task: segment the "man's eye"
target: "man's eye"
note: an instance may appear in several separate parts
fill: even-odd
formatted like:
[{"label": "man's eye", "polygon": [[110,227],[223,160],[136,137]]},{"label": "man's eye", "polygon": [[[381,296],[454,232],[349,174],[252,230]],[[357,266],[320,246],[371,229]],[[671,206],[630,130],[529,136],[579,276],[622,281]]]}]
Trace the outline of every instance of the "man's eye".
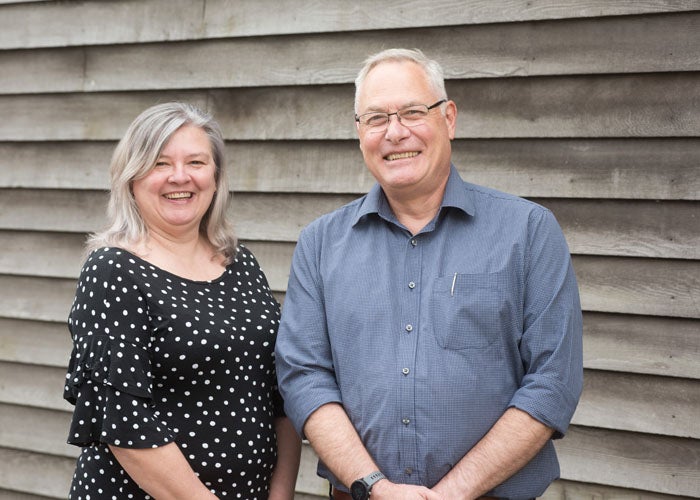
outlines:
[{"label": "man's eye", "polygon": [[427,114],[425,110],[421,108],[409,108],[402,111],[401,114],[402,118],[414,119],[423,117]]},{"label": "man's eye", "polygon": [[381,125],[387,122],[387,115],[385,114],[374,114],[376,115],[371,115],[366,117],[366,123],[371,126],[376,125]]}]

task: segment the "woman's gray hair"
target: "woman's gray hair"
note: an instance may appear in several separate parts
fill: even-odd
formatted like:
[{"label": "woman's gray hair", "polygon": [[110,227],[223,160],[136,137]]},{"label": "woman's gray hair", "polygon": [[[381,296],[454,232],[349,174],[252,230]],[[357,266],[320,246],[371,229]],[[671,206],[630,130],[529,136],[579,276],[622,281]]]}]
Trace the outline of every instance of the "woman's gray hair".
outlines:
[{"label": "woman's gray hair", "polygon": [[148,240],[148,230],[138,209],[132,190],[133,181],[145,177],[153,168],[163,148],[176,131],[186,125],[198,127],[205,132],[210,142],[215,169],[216,192],[200,224],[200,232],[229,263],[236,254],[237,241],[227,217],[227,211],[230,199],[227,177],[224,170],[224,142],[219,125],[209,114],[190,104],[177,102],[170,102],[153,106],[145,110],[133,121],[116,147],[111,160],[110,171],[110,195],[107,212],[108,224],[106,229],[89,236],[86,246],[87,252],[106,246],[124,248]]},{"label": "woman's gray hair", "polygon": [[428,80],[429,85],[436,94],[438,99],[447,99],[447,95],[444,82],[444,74],[441,65],[436,61],[428,58],[418,49],[391,48],[380,52],[370,56],[366,59],[355,81],[355,93],[354,110],[356,114],[359,113],[359,97],[362,85],[369,72],[376,66],[381,63],[390,61],[395,62],[410,61],[419,65],[424,71]]}]

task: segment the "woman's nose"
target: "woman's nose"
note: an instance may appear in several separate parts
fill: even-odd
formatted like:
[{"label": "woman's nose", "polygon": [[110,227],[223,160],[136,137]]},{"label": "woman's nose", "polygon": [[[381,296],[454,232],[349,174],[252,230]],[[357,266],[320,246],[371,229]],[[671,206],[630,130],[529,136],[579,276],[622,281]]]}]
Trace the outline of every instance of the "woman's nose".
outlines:
[{"label": "woman's nose", "polygon": [[183,183],[189,181],[189,175],[184,165],[180,164],[174,166],[168,179],[169,182],[176,183]]}]

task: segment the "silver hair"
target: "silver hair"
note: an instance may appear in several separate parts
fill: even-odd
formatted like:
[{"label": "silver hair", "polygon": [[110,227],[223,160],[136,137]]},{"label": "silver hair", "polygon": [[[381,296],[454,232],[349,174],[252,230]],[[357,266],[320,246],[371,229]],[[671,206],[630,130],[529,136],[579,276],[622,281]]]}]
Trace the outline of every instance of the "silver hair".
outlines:
[{"label": "silver hair", "polygon": [[424,71],[430,87],[436,94],[438,99],[446,99],[447,95],[444,82],[444,74],[442,68],[438,62],[427,57],[418,49],[393,48],[384,50],[368,57],[365,61],[355,81],[355,93],[354,108],[356,115],[359,111],[359,97],[361,89],[365,79],[371,70],[382,62],[395,62],[410,61],[419,65]]},{"label": "silver hair", "polygon": [[107,212],[108,223],[107,228],[89,236],[86,245],[87,252],[106,246],[125,247],[147,241],[148,230],[138,209],[132,190],[133,181],[145,177],[153,168],[163,148],[175,132],[183,126],[190,125],[202,129],[209,139],[215,168],[216,193],[200,224],[200,232],[225,259],[228,264],[236,254],[237,241],[227,217],[227,211],[230,199],[227,177],[224,170],[224,142],[219,125],[209,114],[190,104],[177,102],[170,102],[153,106],[145,110],[133,121],[116,147],[111,160],[110,171],[110,194]]}]

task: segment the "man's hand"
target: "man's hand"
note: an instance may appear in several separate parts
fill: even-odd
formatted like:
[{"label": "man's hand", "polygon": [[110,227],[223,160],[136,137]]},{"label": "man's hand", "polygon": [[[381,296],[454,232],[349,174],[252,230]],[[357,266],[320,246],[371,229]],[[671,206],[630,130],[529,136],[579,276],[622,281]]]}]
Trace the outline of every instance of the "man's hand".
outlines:
[{"label": "man's hand", "polygon": [[372,488],[371,496],[372,500],[395,500],[399,499],[404,500],[446,500],[446,498],[434,491],[422,486],[393,483],[386,479],[383,479],[375,484]]}]

